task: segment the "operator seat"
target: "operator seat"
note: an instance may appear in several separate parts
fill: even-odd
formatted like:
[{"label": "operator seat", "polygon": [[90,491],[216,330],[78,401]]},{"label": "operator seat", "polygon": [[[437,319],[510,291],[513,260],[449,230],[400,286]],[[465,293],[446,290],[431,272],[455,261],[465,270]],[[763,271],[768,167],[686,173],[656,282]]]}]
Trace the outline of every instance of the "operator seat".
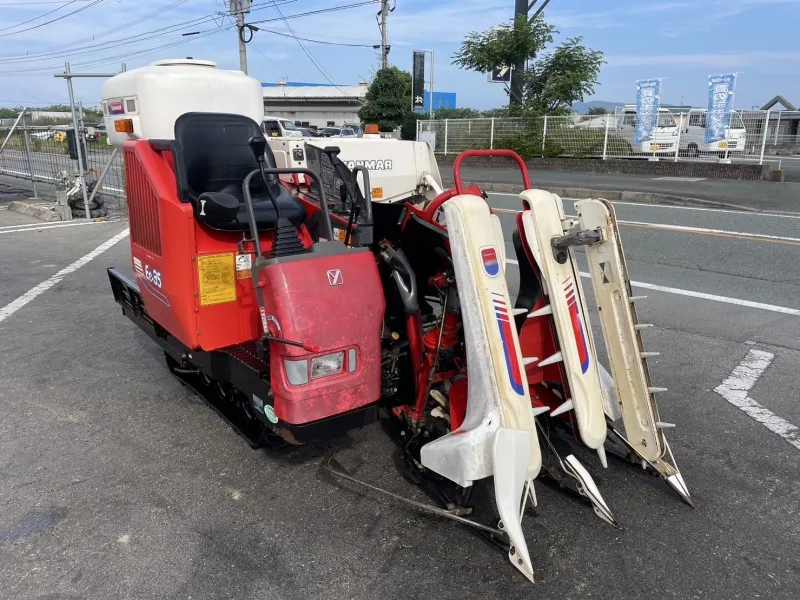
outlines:
[{"label": "operator seat", "polygon": [[[216,230],[233,231],[249,228],[249,218],[242,191],[243,182],[248,173],[259,168],[248,142],[251,137],[263,135],[257,123],[246,116],[233,114],[193,112],[181,115],[176,121],[174,131],[178,149],[175,160],[180,200],[193,204],[198,220]],[[306,220],[306,213],[301,201],[292,196],[275,175],[269,176],[269,187],[265,186],[259,173],[251,179],[250,187],[256,223],[259,231],[275,229],[277,222],[277,215],[269,194],[276,199],[282,217],[287,218],[293,226],[300,226]],[[205,192],[223,192],[233,196],[240,202],[239,211],[235,220],[222,222],[202,213],[198,197]],[[267,145],[266,154],[266,168],[274,168],[276,164],[272,150]]]}]

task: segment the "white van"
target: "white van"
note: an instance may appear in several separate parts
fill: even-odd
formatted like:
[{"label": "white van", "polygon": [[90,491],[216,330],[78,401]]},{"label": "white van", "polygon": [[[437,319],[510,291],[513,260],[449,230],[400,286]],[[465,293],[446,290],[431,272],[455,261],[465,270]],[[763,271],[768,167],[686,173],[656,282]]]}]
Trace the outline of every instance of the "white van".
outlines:
[{"label": "white van", "polygon": [[712,153],[724,155],[726,153],[743,153],[746,145],[746,130],[740,113],[732,110],[729,126],[726,130],[725,138],[717,142],[705,143],[707,115],[707,109],[691,109],[688,114],[682,117],[680,148],[681,153],[690,156],[697,156],[701,153]]},{"label": "white van", "polygon": [[266,137],[302,137],[302,134],[293,122],[282,118],[270,116],[265,116],[262,123],[262,130]]},{"label": "white van", "polygon": [[632,151],[637,153],[674,155],[677,149],[678,139],[678,126],[673,115],[669,109],[660,108],[659,111],[657,124],[653,132],[653,138],[638,144],[634,143],[636,120],[636,106],[629,105],[622,108],[616,119],[616,133],[630,144]]},{"label": "white van", "polygon": [[665,108],[660,108],[657,123],[651,140],[635,144],[636,109],[635,105],[627,105],[616,110],[614,115],[601,115],[593,116],[576,115],[575,128],[584,129],[605,129],[608,120],[609,139],[614,135],[621,143],[609,141],[609,152],[614,155],[620,156],[645,154],[650,155],[674,155],[677,149],[678,137],[678,125],[671,111]]}]

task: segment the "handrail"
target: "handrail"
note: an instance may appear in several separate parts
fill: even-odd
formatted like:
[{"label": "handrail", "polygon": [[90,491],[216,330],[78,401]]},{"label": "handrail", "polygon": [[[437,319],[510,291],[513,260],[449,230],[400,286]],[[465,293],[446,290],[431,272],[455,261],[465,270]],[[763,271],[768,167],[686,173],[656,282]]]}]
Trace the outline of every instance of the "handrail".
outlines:
[{"label": "handrail", "polygon": [[463,193],[463,185],[461,179],[460,172],[461,164],[466,158],[475,157],[506,157],[514,159],[519,166],[522,173],[523,185],[525,190],[532,189],[527,166],[522,158],[515,151],[504,149],[498,149],[496,150],[468,150],[459,154],[454,163],[453,168],[456,193],[460,195]]}]

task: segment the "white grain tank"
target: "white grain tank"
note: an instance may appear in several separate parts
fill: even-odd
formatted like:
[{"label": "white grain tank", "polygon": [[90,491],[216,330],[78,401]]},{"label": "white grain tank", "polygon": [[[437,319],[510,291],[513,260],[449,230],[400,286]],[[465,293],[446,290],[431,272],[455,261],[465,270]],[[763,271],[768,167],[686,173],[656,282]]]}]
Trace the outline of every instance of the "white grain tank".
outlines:
[{"label": "white grain tank", "polygon": [[242,72],[218,69],[215,62],[190,59],[170,59],[154,62],[148,66],[121,73],[107,80],[102,89],[104,119],[110,143],[119,148],[128,139],[174,139],[174,123],[180,115],[190,112],[214,112],[246,115],[260,124],[264,116],[262,84],[256,79],[248,76]]}]

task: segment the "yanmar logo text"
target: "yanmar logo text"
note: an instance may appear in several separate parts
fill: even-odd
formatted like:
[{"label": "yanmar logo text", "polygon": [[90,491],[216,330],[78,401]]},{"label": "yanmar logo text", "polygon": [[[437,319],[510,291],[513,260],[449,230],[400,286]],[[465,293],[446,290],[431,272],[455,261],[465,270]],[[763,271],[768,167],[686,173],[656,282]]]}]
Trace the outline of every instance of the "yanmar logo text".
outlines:
[{"label": "yanmar logo text", "polygon": [[393,160],[387,159],[377,159],[375,160],[347,160],[343,161],[351,171],[355,166],[364,166],[368,171],[385,170],[393,170]]}]

